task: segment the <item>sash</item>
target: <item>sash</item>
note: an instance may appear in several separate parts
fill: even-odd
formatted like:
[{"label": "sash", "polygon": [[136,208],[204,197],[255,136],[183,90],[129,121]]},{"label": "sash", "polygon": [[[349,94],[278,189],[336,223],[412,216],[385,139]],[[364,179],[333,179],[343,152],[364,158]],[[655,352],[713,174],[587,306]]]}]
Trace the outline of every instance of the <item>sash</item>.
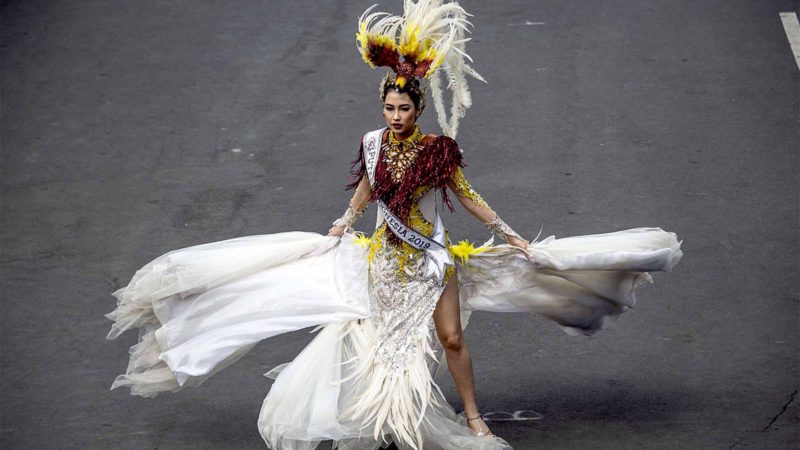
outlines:
[{"label": "sash", "polygon": [[364,155],[367,171],[368,178],[371,186],[374,186],[375,169],[377,165],[377,159],[381,143],[382,134],[387,127],[385,127],[380,129],[369,132],[364,135],[362,142]]},{"label": "sash", "polygon": [[[423,277],[436,277],[441,286],[443,282],[447,265],[455,265],[445,245],[445,230],[439,214],[438,203],[435,210],[436,216],[433,235],[429,238],[403,223],[379,198],[377,203],[387,225],[394,234],[408,244],[417,249],[425,251],[425,256]],[[370,185],[374,186],[375,170],[380,147],[382,134],[386,128],[382,128],[370,132],[364,135],[363,140],[364,156]]]}]

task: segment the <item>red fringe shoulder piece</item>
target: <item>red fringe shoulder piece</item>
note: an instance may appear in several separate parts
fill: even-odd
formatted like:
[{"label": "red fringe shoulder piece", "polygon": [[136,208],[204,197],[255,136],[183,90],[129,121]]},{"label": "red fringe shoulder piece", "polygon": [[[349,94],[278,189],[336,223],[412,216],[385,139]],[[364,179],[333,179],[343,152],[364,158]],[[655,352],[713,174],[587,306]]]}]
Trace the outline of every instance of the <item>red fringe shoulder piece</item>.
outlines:
[{"label": "red fringe shoulder piece", "polygon": [[[447,185],[449,180],[453,178],[458,168],[465,166],[462,159],[462,155],[456,140],[446,136],[434,136],[428,135],[423,140],[423,147],[419,152],[414,162],[406,171],[400,183],[395,183],[389,175],[387,165],[384,161],[382,151],[379,156],[375,172],[375,185],[372,189],[371,201],[381,199],[397,217],[406,223],[414,201],[413,194],[421,186],[429,186],[440,191],[444,203],[450,211],[454,210],[447,194]],[[359,148],[358,157],[352,162],[350,181],[346,189],[354,189],[366,174],[366,165],[363,154],[363,148]]]}]

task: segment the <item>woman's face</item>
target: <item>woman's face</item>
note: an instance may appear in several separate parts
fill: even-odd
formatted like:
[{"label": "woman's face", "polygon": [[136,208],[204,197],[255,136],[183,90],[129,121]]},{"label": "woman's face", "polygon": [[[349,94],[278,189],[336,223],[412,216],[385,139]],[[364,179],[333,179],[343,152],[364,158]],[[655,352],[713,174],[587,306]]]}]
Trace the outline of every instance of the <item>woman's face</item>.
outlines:
[{"label": "woman's face", "polygon": [[412,134],[418,114],[411,97],[406,93],[399,93],[393,90],[388,91],[384,100],[383,113],[387,125],[397,138],[404,139]]}]

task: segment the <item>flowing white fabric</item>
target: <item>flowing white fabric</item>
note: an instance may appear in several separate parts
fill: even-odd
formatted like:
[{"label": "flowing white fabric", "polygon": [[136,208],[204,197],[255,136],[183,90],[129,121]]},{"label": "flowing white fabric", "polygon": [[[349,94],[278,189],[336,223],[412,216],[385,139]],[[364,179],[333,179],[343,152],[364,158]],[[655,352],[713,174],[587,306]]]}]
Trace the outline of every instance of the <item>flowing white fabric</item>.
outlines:
[{"label": "flowing white fabric", "polygon": [[[354,375],[359,361],[374,346],[375,332],[370,319],[366,250],[352,234],[337,238],[312,233],[290,232],[239,238],[175,250],[155,259],[136,272],[128,286],[115,292],[118,307],[106,316],[115,321],[107,337],[112,340],[127,329],[140,328],[139,342],[131,348],[128,369],[114,381],[112,388],[127,386],[133,395],[150,396],[199,384],[246,354],[256,343],[274,335],[316,325],[326,325],[310,345],[291,363],[271,373],[278,376],[263,404],[257,425],[266,443],[275,449],[313,449],[322,440],[334,439],[340,449],[375,449],[381,445],[362,421],[344,418],[342,411],[359,391]],[[552,320],[570,334],[592,334],[635,305],[634,287],[650,278],[648,271],[670,271],[682,255],[676,235],[657,228],[638,228],[611,233],[558,239],[551,237],[529,245],[527,258],[520,249],[504,245],[489,248],[457,265],[462,311],[534,312]],[[435,387],[418,428],[426,449],[495,449],[510,448],[502,439],[473,437]]]},{"label": "flowing white fabric", "polygon": [[467,265],[458,271],[460,296],[462,309],[501,312],[533,312],[552,320],[569,334],[591,334],[603,328],[636,303],[634,292],[636,286],[645,281],[652,282],[651,271],[670,271],[683,255],[676,235],[657,228],[636,228],[610,233],[580,236],[556,239],[553,235],[528,247],[529,260],[515,247],[501,245],[470,257]]},{"label": "flowing white fabric", "polygon": [[129,386],[133,395],[152,396],[164,390],[176,391],[187,384],[196,386],[214,373],[239,359],[259,341],[275,335],[316,325],[369,317],[366,249],[355,245],[340,245],[340,239],[313,233],[291,232],[246,237],[195,246],[170,252],[147,264],[135,274],[128,286],[115,292],[117,308],[106,316],[115,321],[107,337],[112,340],[128,328],[141,327],[139,344],[132,347],[128,370],[117,378],[111,388]]},{"label": "flowing white fabric", "polygon": [[[293,450],[312,450],[323,440],[337,440],[339,449],[358,450],[371,450],[379,447],[382,443],[373,439],[372,430],[364,427],[361,421],[344,419],[341,410],[354,400],[353,396],[360,392],[353,377],[358,365],[358,357],[368,353],[376,338],[375,330],[369,320],[330,324],[325,327],[294,361],[281,371],[263,404],[258,421],[258,428],[269,448]],[[424,449],[445,450],[474,449],[489,450],[511,449],[506,442],[496,437],[479,437],[472,434],[461,417],[457,416],[436,388],[431,394],[433,398],[420,425],[419,432],[424,437]],[[413,448],[395,439],[395,444],[402,449]]]}]

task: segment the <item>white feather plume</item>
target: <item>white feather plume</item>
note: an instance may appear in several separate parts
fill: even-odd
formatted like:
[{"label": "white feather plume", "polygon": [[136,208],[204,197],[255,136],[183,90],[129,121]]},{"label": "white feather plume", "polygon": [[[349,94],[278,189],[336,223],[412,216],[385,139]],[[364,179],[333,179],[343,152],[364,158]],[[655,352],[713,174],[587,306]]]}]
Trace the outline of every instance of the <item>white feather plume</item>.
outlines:
[{"label": "white feather plume", "polygon": [[448,80],[446,88],[451,93],[449,117],[445,107],[444,90],[441,85],[440,72],[434,72],[430,78],[430,89],[439,124],[443,134],[455,138],[461,120],[472,103],[471,96],[466,76],[468,75],[481,81],[486,82],[466,61],[473,62],[465,50],[465,43],[471,39],[464,36],[472,25],[467,19],[469,14],[456,2],[444,4],[441,0],[421,0],[417,2],[405,0],[404,7],[405,12],[402,30],[410,24],[420,23],[419,39],[431,38],[438,39],[436,49],[444,52],[443,68]]}]

